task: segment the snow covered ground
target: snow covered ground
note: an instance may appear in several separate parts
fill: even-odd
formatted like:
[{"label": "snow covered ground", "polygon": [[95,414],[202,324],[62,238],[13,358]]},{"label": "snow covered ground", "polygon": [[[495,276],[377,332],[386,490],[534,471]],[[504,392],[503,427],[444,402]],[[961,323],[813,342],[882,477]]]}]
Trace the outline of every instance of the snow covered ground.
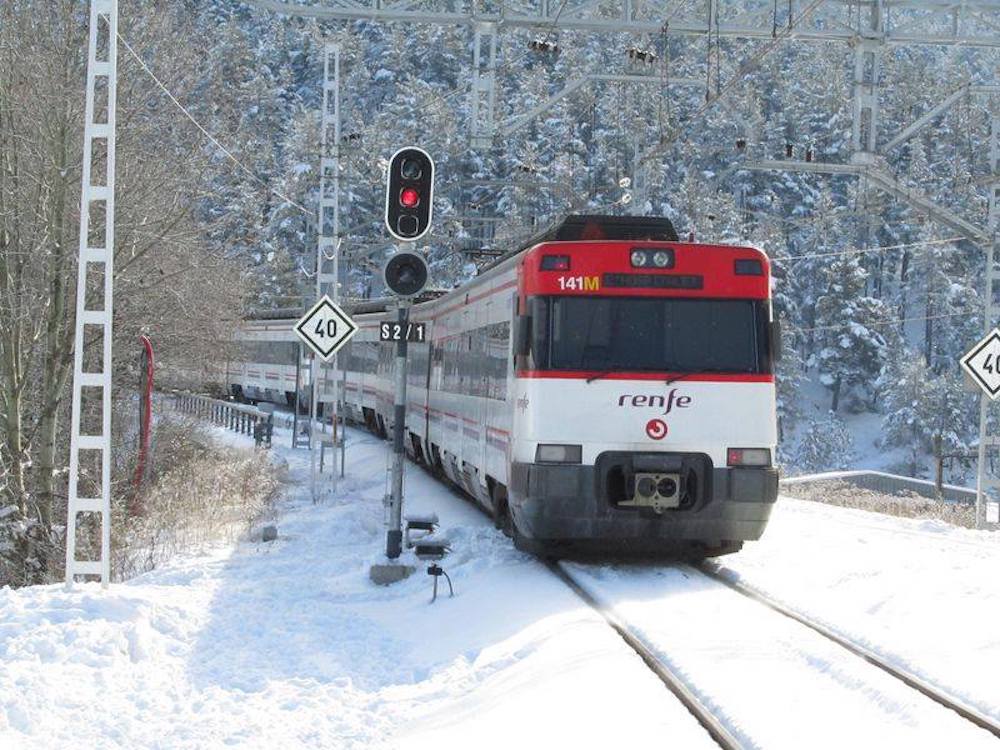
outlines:
[{"label": "snow covered ground", "polygon": [[[276,454],[289,459],[291,482],[276,542],[206,550],[104,592],[96,585],[0,590],[0,748],[273,748],[714,747],[707,735],[603,621],[536,561],[514,550],[483,514],[416,468],[407,467],[408,512],[435,511],[455,547],[446,564],[458,594],[429,606],[431,580],[420,571],[403,583],[380,589],[367,580],[367,568],[382,552],[386,445],[359,431],[349,432],[349,475],[337,496],[315,506],[309,499],[307,453],[289,451],[287,431],[278,432]],[[1000,538],[993,535],[782,498],[763,539],[722,563],[742,580],[818,617],[1000,717],[994,677],[1000,668],[1000,641],[995,625]],[[592,568],[593,576],[651,629],[675,622],[673,640],[688,649],[690,669],[714,702],[730,705],[742,684],[754,691],[749,704],[766,702],[786,673],[804,674],[819,653],[816,684],[795,697],[801,704],[828,705],[831,735],[853,719],[887,742],[906,735],[909,747],[975,747],[984,739],[945,711],[924,712],[915,696],[888,682],[873,693],[836,651],[789,652],[782,624],[771,637],[761,620],[756,651],[745,654],[719,623],[708,629],[716,589],[686,582],[676,569],[650,565],[638,572],[616,567]],[[816,745],[793,730],[744,712],[739,728],[759,746],[799,749]],[[731,614],[733,634],[759,615],[747,610]],[[702,620],[684,616],[697,603]]]},{"label": "snow covered ground", "polygon": [[829,626],[976,706],[1000,720],[1000,697],[995,690],[1000,669],[1000,632],[997,627],[1000,599],[997,572],[1000,568],[1000,533],[957,528],[940,521],[896,518],[874,513],[781,497],[763,541],[746,545],[742,553],[719,560],[737,578]]},{"label": "snow covered ground", "polygon": [[482,514],[417,469],[408,469],[409,512],[436,510],[456,547],[446,564],[458,594],[429,606],[432,580],[421,572],[390,588],[375,587],[366,574],[384,546],[381,508],[386,459],[385,444],[354,430],[349,439],[350,474],[337,497],[315,507],[308,498],[306,453],[289,454],[293,486],[276,542],[205,551],[103,592],[95,583],[67,592],[60,586],[0,591],[0,748],[240,748],[503,747],[660,747],[667,741],[684,748],[714,747],[706,733],[605,623],[538,562],[516,551]]},{"label": "snow covered ground", "polygon": [[851,747],[922,748],[996,748],[996,738],[815,632],[687,566],[600,566],[563,563],[575,580],[631,627],[641,640],[685,682],[746,747],[834,749]]}]

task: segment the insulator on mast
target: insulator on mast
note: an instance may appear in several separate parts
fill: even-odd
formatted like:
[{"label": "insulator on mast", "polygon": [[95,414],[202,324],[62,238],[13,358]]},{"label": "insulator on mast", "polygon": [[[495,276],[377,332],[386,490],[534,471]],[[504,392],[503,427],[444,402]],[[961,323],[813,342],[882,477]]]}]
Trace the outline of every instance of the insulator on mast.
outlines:
[{"label": "insulator on mast", "polygon": [[657,55],[653,50],[643,49],[633,46],[626,49],[628,58],[632,62],[639,62],[649,64],[655,63],[657,59]]},{"label": "insulator on mast", "polygon": [[554,56],[559,54],[560,48],[556,42],[551,42],[546,39],[534,39],[529,42],[529,48],[536,52],[553,55]]}]

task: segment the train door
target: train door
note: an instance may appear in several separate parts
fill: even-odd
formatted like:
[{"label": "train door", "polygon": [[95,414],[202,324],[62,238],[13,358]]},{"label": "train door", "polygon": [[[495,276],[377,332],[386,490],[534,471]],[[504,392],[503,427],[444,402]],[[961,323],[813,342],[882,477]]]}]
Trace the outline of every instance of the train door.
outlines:
[{"label": "train door", "polygon": [[479,415],[475,396],[476,376],[473,365],[473,356],[476,320],[475,311],[468,303],[468,295],[466,295],[466,303],[462,311],[460,330],[461,334],[458,341],[458,364],[460,369],[461,401],[459,413],[460,421],[459,429],[460,443],[460,469],[465,481],[466,489],[474,494],[476,461],[478,445],[477,433]]},{"label": "train door", "polygon": [[479,485],[477,489],[480,495],[488,497],[488,491],[486,487],[487,459],[486,453],[488,425],[490,421],[488,410],[489,382],[488,339],[487,334],[492,302],[492,297],[488,297],[477,305],[472,358],[475,379],[474,388],[474,399],[476,406],[476,427],[478,431],[478,444],[476,450],[475,466],[479,469],[477,479]]}]

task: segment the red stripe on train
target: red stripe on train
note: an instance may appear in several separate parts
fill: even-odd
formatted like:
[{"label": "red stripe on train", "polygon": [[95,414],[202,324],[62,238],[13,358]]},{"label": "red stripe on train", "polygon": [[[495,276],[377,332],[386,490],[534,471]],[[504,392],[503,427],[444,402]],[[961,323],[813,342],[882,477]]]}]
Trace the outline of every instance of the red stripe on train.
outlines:
[{"label": "red stripe on train", "polygon": [[516,373],[516,377],[527,379],[586,379],[592,377],[602,380],[641,380],[645,381],[656,380],[668,380],[674,378],[679,382],[733,382],[756,383],[774,383],[774,374],[730,373],[694,373],[648,372],[649,371],[607,373],[595,371],[547,370],[521,370]]}]

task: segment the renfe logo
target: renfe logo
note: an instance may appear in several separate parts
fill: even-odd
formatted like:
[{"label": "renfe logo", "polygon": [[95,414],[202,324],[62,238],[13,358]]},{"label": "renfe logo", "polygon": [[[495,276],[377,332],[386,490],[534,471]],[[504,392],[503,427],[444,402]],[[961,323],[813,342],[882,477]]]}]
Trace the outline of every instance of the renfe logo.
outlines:
[{"label": "renfe logo", "polygon": [[677,388],[670,390],[667,396],[659,395],[638,395],[626,394],[619,397],[618,403],[621,408],[630,405],[634,407],[645,407],[664,408],[663,414],[669,414],[675,406],[680,409],[689,407],[693,398],[689,396],[675,396]]},{"label": "renfe logo", "polygon": [[662,419],[655,418],[648,421],[646,425],[646,433],[651,439],[660,440],[664,438],[668,432],[668,426]]}]

